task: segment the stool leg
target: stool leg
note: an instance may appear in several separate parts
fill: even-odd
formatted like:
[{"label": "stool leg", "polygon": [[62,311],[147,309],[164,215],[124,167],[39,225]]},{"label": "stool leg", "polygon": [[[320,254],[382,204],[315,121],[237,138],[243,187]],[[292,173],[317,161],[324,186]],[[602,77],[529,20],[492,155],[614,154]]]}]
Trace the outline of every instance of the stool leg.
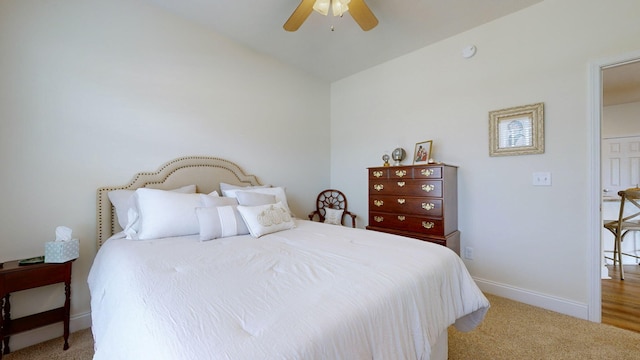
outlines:
[{"label": "stool leg", "polygon": [[615,247],[617,251],[618,261],[618,262],[620,269],[620,279],[624,281],[624,271],[622,259],[621,242],[621,237],[618,233],[616,236],[616,242]]}]

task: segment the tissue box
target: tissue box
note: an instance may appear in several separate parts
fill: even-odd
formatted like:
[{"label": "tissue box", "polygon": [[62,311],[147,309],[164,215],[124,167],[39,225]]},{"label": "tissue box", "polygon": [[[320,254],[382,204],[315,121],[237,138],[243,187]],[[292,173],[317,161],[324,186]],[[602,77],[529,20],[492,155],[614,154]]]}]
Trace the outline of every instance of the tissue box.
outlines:
[{"label": "tissue box", "polygon": [[45,243],[45,263],[63,263],[75,259],[79,257],[79,239],[73,239],[69,241],[51,241]]}]

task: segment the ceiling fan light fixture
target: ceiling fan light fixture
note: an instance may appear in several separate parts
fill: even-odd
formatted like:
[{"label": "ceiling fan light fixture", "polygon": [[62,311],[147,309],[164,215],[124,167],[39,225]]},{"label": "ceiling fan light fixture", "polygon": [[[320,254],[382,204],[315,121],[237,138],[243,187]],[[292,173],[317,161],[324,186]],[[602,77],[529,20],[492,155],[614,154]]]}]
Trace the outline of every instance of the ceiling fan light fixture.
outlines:
[{"label": "ceiling fan light fixture", "polygon": [[327,16],[329,12],[330,7],[334,16],[341,16],[350,9],[348,7],[349,0],[316,0],[313,6],[313,10],[325,16]]},{"label": "ceiling fan light fixture", "polygon": [[342,16],[345,12],[349,11],[348,4],[351,0],[333,0],[331,1],[332,11],[334,16]]},{"label": "ceiling fan light fixture", "polygon": [[331,5],[331,0],[316,0],[313,6],[313,10],[327,17],[329,9]]},{"label": "ceiling fan light fixture", "polygon": [[310,14],[314,11],[326,16],[331,8],[334,16],[342,16],[345,12],[349,12],[354,21],[359,25],[362,30],[369,31],[378,25],[378,20],[367,5],[364,0],[300,0],[300,3],[282,27],[287,31],[297,31]]}]

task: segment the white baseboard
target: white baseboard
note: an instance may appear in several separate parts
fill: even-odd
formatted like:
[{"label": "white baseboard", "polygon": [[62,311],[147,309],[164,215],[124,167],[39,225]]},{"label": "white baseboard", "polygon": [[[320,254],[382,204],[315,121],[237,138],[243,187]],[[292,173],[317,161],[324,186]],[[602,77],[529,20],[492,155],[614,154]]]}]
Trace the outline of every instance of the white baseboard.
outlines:
[{"label": "white baseboard", "polygon": [[589,320],[588,304],[551,296],[512,286],[474,277],[475,281],[482,291],[491,294],[531,305],[582,319]]},{"label": "white baseboard", "polygon": [[[53,324],[16,334],[11,336],[9,345],[12,352],[20,349],[63,336],[64,331],[62,322]],[[70,317],[70,324],[69,328],[71,333],[91,327],[91,312],[77,315]],[[74,346],[71,342],[69,346]]]}]

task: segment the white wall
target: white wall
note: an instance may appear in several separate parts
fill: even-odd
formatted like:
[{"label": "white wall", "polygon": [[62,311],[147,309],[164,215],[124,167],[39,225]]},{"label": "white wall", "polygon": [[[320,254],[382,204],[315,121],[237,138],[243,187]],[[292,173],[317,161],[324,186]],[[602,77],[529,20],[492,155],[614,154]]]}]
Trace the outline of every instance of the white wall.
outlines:
[{"label": "white wall", "polygon": [[636,135],[640,135],[640,102],[634,102],[632,103],[620,104],[603,107],[602,118],[602,138]]},{"label": "white wall", "polygon": [[[412,156],[415,143],[432,139],[435,159],[459,166],[459,224],[462,246],[474,247],[474,259],[464,262],[482,287],[495,293],[587,318],[589,259],[589,198],[588,79],[589,64],[599,59],[640,49],[640,2],[633,0],[599,1],[569,0],[546,0],[537,5],[334,83],[331,88],[331,185],[342,190],[349,196],[350,208],[360,216],[359,226],[367,225],[367,167],[380,165],[383,152],[400,145]],[[538,102],[545,103],[545,153],[540,155],[489,157],[488,111]],[[531,186],[532,172],[547,171],[552,173],[552,187]],[[467,44],[475,44],[479,52],[471,59],[462,59],[461,50]]]},{"label": "white wall", "polygon": [[[222,157],[238,163],[247,173],[257,175],[262,182],[286,187],[292,211],[303,216],[308,213],[319,190],[329,187],[329,147],[329,85],[238,45],[203,28],[170,15],[157,8],[129,0],[92,1],[72,0],[2,0],[0,4],[0,161],[2,168],[0,184],[0,262],[43,254],[45,241],[53,240],[56,225],[70,226],[81,242],[81,256],[74,264],[72,291],[72,317],[82,317],[90,312],[86,277],[96,251],[96,189],[101,186],[124,185],[139,171],[152,171],[173,158],[190,155],[204,155]],[[57,306],[63,298],[54,289],[14,294],[12,311],[14,317]],[[12,339],[14,350],[19,339],[17,335]]]}]

